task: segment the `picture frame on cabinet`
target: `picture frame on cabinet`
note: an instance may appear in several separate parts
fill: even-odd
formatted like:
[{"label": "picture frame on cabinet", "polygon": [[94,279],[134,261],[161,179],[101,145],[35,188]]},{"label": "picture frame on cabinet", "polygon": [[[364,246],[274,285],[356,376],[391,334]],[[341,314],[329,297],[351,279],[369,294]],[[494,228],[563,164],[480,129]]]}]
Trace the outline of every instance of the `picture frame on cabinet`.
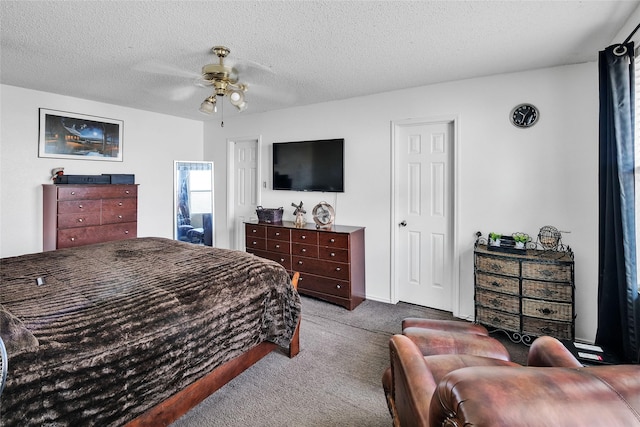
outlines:
[{"label": "picture frame on cabinet", "polygon": [[42,158],[74,159],[79,160],[114,161],[123,161],[123,121],[121,120],[39,108],[39,133],[38,156]]}]

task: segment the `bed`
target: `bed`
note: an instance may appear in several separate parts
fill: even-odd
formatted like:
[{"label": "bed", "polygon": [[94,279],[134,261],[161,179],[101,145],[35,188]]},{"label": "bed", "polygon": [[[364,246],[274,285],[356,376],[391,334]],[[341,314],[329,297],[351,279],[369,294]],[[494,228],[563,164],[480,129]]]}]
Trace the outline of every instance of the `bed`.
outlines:
[{"label": "bed", "polygon": [[100,425],[167,425],[269,352],[282,347],[292,357],[297,353],[299,344],[300,299],[286,270],[277,263],[243,252],[207,247],[161,238],[138,238],[1,259],[0,268],[0,332],[8,353],[8,375],[5,389],[0,399],[0,425]]}]

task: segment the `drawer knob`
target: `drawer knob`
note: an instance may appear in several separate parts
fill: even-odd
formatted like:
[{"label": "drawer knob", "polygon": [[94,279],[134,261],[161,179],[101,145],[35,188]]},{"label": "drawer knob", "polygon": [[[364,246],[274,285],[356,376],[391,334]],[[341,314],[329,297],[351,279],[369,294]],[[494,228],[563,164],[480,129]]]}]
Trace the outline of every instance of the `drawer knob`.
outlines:
[{"label": "drawer knob", "polygon": [[300,237],[302,238],[300,239],[305,240],[306,238],[306,236],[304,235]]},{"label": "drawer knob", "polygon": [[304,248],[300,251],[303,253],[306,253],[306,248]]},{"label": "drawer knob", "polygon": [[129,190],[125,190],[125,194],[130,194],[130,191]]},{"label": "drawer knob", "polygon": [[281,258],[280,261],[282,263],[286,260],[283,258]]},{"label": "drawer knob", "polygon": [[78,208],[82,209],[83,207],[83,205],[81,204],[77,206],[79,207]]},{"label": "drawer knob", "polygon": [[277,243],[275,246],[276,249],[279,249],[280,247],[279,243],[278,245]]},{"label": "drawer knob", "polygon": [[83,222],[83,218],[78,218],[78,222],[82,223]]},{"label": "drawer knob", "polygon": [[330,241],[331,243],[335,243],[335,239],[331,238]]},{"label": "drawer knob", "polygon": [[330,253],[331,258],[332,257],[335,257],[335,253]]},{"label": "drawer knob", "polygon": [[280,232],[276,232],[275,235],[276,236],[280,236]]},{"label": "drawer knob", "polygon": [[251,229],[252,234],[253,233],[256,233],[258,231],[255,229]]},{"label": "drawer knob", "polygon": [[72,190],[71,195],[75,195],[76,194],[74,190],[73,192]]},{"label": "drawer knob", "polygon": [[125,230],[124,234],[129,234],[129,231],[127,230]]},{"label": "drawer knob", "polygon": [[339,267],[338,266],[335,270],[339,272],[340,270],[341,272],[341,268]]},{"label": "drawer knob", "polygon": [[252,245],[256,245],[257,243],[258,242],[254,241],[253,240]]},{"label": "drawer knob", "polygon": [[303,261],[299,260],[298,263],[300,265],[304,264],[303,263]]},{"label": "drawer knob", "polygon": [[75,237],[71,237],[70,240],[70,241],[74,242],[72,241],[75,241]]},{"label": "drawer knob", "polygon": [[118,206],[122,206],[123,204],[124,203],[120,202],[119,201]]},{"label": "drawer knob", "polygon": [[121,219],[123,218],[122,215],[118,215],[118,218]]},{"label": "drawer knob", "polygon": [[339,284],[337,284],[336,287],[336,289],[341,289],[341,285]]},{"label": "drawer knob", "polygon": [[544,315],[549,315],[556,312],[548,308],[542,308],[537,310]]},{"label": "drawer knob", "polygon": [[499,283],[495,281],[494,280],[491,284],[493,285],[491,286],[497,287],[501,287],[500,283]]}]

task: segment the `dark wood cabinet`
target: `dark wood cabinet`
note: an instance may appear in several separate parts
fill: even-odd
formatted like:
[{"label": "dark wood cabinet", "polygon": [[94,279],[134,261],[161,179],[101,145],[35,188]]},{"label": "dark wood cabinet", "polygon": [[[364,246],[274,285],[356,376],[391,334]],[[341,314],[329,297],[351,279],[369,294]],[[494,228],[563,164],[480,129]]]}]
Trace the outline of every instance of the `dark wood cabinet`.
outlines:
[{"label": "dark wood cabinet", "polygon": [[43,185],[43,250],[48,251],[62,248],[79,246],[107,241],[127,239],[137,237],[137,192],[138,186],[134,184],[113,185],[109,184],[97,185],[78,185],[63,184],[59,185]]},{"label": "dark wood cabinet", "polygon": [[245,226],[247,252],[278,262],[291,272],[296,271],[300,273],[298,288],[300,293],[328,301],[352,310],[365,300],[365,267],[364,244],[364,227],[335,226],[330,229],[316,229],[312,224],[301,228],[295,227],[294,222],[284,222],[276,224],[248,222]]},{"label": "dark wood cabinet", "polygon": [[518,253],[508,253],[492,251],[485,245],[477,244],[475,250],[475,298],[476,322],[506,332],[512,340],[530,344],[534,338],[543,335],[548,335],[565,340],[573,340],[575,336],[574,271],[573,252],[544,251],[531,249]]}]

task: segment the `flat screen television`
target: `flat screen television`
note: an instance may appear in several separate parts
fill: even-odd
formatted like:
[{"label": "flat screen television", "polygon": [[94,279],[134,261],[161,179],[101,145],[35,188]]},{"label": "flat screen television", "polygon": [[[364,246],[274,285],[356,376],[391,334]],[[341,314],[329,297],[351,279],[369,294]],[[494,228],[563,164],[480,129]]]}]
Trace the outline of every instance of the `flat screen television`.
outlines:
[{"label": "flat screen television", "polygon": [[273,190],[306,191],[331,192],[344,192],[344,139],[329,139],[325,140],[316,140],[273,143]]}]

